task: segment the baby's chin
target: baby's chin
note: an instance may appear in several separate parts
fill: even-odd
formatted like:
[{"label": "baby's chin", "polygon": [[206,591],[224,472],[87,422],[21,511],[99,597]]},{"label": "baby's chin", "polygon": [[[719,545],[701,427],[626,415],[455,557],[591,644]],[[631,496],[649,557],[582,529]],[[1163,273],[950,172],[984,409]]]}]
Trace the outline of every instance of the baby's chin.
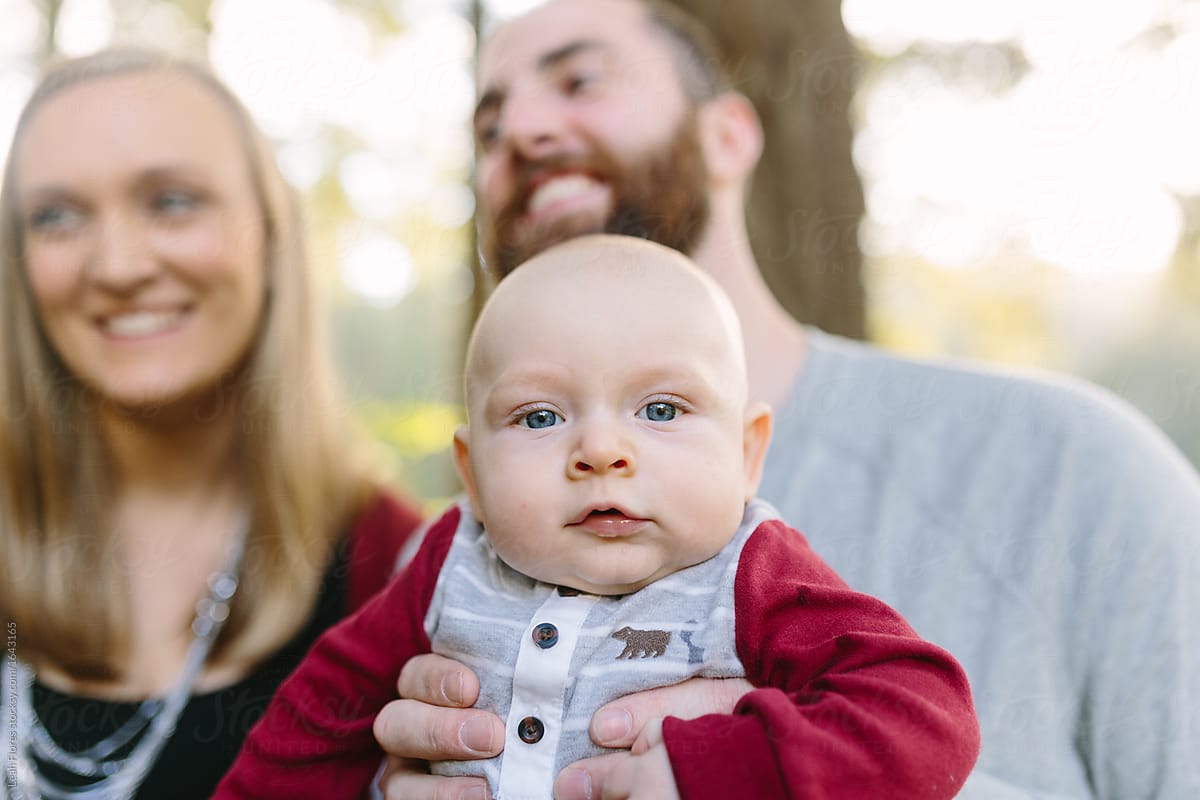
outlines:
[{"label": "baby's chin", "polygon": [[627,583],[614,584],[610,583],[600,584],[574,579],[567,582],[557,582],[558,586],[564,589],[576,592],[601,596],[623,596],[636,592],[654,581],[638,581]]},{"label": "baby's chin", "polygon": [[548,581],[562,587],[589,594],[605,596],[615,596],[631,594],[678,570],[673,567],[660,566],[652,569],[582,570],[578,570],[570,574],[561,575],[559,580]]}]

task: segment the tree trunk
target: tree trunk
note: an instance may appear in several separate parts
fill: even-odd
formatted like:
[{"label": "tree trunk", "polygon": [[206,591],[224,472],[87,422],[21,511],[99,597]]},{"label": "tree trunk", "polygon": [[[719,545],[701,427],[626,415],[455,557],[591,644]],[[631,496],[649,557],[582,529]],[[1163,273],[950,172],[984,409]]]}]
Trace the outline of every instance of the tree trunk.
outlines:
[{"label": "tree trunk", "polygon": [[53,61],[57,53],[57,44],[56,39],[62,4],[62,0],[38,0],[37,5],[44,21],[43,36],[36,57],[38,67],[44,67]]},{"label": "tree trunk", "polygon": [[861,252],[856,234],[864,211],[862,184],[851,159],[852,131],[849,115],[856,75],[856,52],[842,22],[839,0],[670,0],[706,23],[724,51],[737,89],[748,96],[760,113],[765,131],[765,149],[747,201],[748,224],[755,253],[766,280],[784,306],[799,319],[834,333],[862,339],[866,334]]}]

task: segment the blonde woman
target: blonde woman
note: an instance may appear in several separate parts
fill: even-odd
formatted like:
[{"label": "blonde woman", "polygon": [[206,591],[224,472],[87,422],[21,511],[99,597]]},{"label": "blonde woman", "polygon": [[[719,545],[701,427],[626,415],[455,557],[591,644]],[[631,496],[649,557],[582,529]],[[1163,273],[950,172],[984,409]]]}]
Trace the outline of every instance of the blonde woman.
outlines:
[{"label": "blonde woman", "polygon": [[296,208],[268,148],[239,101],[205,69],[150,53],[121,51],[66,62],[48,72],[23,111],[9,155],[2,194],[0,318],[0,563],[0,615],[6,622],[10,649],[4,661],[5,793],[8,797],[207,797],[279,683],[317,635],[380,586],[419,516],[382,489],[360,465],[331,378],[318,326]]}]

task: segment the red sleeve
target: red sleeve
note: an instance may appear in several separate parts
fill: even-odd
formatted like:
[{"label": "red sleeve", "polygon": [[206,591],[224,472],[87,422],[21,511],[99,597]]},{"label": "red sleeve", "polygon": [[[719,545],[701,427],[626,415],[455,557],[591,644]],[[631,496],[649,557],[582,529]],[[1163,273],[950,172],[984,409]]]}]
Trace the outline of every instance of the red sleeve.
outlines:
[{"label": "red sleeve", "polygon": [[430,651],[430,642],[423,626],[437,580],[459,522],[460,510],[455,506],[430,528],[416,557],[400,575],[358,611],[325,632],[271,701],[263,718],[252,728],[235,763],[218,787],[214,798],[288,798],[357,798],[364,795],[384,755],[374,741],[372,726],[379,709],[396,697],[396,682],[402,665],[412,656]]},{"label": "red sleeve", "polygon": [[347,611],[356,611],[373,595],[388,583],[393,576],[400,549],[421,523],[421,516],[417,509],[385,491],[379,494],[356,519],[349,536],[349,553]]},{"label": "red sleeve", "polygon": [[735,582],[736,645],[750,681],[758,688],[744,696],[730,715],[710,715],[689,721],[667,718],[663,731],[681,798],[734,797],[815,799],[885,797],[894,800],[952,798],[966,778],[979,752],[979,732],[967,679],[959,664],[941,648],[920,639],[896,611],[874,598],[852,591],[808,546],[803,537],[776,520],[756,529],[743,550]]}]

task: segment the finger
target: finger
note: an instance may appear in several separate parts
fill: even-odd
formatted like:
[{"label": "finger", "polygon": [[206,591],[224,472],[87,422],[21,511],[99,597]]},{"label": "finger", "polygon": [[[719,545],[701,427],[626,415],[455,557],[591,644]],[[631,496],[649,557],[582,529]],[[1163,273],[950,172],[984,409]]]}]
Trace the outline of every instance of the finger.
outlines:
[{"label": "finger", "polygon": [[635,757],[625,754],[623,758],[615,761],[605,771],[600,785],[594,786],[595,792],[591,800],[626,800],[631,797],[638,785],[638,780]]},{"label": "finger", "polygon": [[553,789],[553,797],[557,800],[598,800],[603,792],[605,783],[613,772],[620,769],[622,764],[629,761],[628,753],[616,753],[577,761],[565,768],[556,778]]},{"label": "finger", "polygon": [[712,713],[730,713],[739,699],[753,688],[746,680],[737,678],[723,679],[694,678],[679,684],[653,689],[620,698],[601,707],[593,716],[590,726],[590,735],[594,742],[605,747],[630,748],[649,722],[667,716],[690,719]]},{"label": "finger", "polygon": [[373,729],[376,740],[384,751],[393,757],[426,760],[469,760],[490,757],[499,753],[504,744],[504,724],[495,714],[475,709],[452,709],[433,706],[414,700],[400,699],[387,704],[376,717]]},{"label": "finger", "polygon": [[600,791],[598,800],[680,800],[670,762],[665,747],[656,747],[643,756],[630,756],[608,772]]},{"label": "finger", "polygon": [[468,668],[458,662],[436,654],[423,654],[408,660],[402,669],[397,684],[400,697],[420,701],[439,706],[464,708],[472,705],[478,697],[479,683],[476,675]]},{"label": "finger", "polygon": [[635,766],[632,757],[613,766],[606,774],[603,785],[598,788],[593,800],[627,800],[632,797],[638,783]]},{"label": "finger", "polygon": [[478,778],[432,776],[419,765],[424,762],[410,762],[399,759],[389,759],[389,766],[379,781],[380,791],[385,800],[490,800],[490,795],[486,781]]},{"label": "finger", "polygon": [[646,752],[663,741],[662,726],[662,718],[657,718],[648,722],[643,728],[641,732],[631,747],[631,751],[632,755],[637,756]]}]

